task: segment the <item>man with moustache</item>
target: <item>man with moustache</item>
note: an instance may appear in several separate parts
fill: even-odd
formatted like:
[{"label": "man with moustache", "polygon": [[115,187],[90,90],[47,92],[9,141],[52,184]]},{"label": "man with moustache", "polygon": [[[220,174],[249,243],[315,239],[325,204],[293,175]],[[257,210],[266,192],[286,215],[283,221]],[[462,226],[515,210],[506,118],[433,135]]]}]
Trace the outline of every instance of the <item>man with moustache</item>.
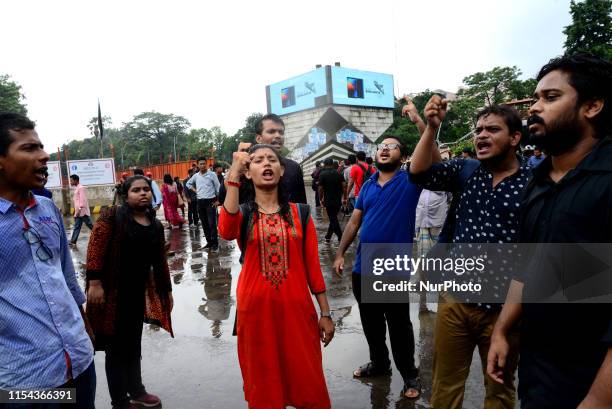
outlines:
[{"label": "man with moustache", "polygon": [[[67,388],[76,388],[76,404],[69,405],[77,409],[94,408],[96,381],[92,344],[85,327],[80,310],[85,301],[85,296],[78,284],[61,215],[53,201],[45,197],[32,195],[31,190],[43,188],[48,157],[38,136],[33,122],[20,114],[0,113],[0,230],[2,234],[0,247],[0,390]],[[24,404],[8,403],[1,408],[22,408]]]},{"label": "man with moustache", "polygon": [[386,326],[388,325],[392,352],[395,364],[404,381],[402,393],[407,398],[417,398],[422,391],[414,358],[415,347],[413,330],[409,312],[409,305],[405,303],[363,303],[361,291],[362,274],[370,274],[361,263],[361,243],[413,243],[413,238],[416,207],[421,190],[409,180],[406,172],[400,169],[406,155],[405,149],[401,141],[396,137],[387,137],[378,145],[376,166],[378,171],[362,186],[350,219],[345,227],[334,262],[334,268],[337,275],[341,277],[344,266],[344,254],[356,236],[360,228],[359,244],[352,271],[352,285],[354,295],[358,303],[360,316],[364,333],[369,346],[370,362],[356,369],[353,374],[357,379],[391,374],[389,352],[386,343]]},{"label": "man with moustache", "polygon": [[[521,241],[525,243],[612,243],[612,141],[609,136],[612,129],[612,62],[584,54],[554,58],[540,70],[528,124],[533,141],[548,152],[548,156],[533,172],[533,178],[526,189],[521,212]],[[581,304],[579,300],[571,304],[531,303],[563,293],[566,302],[577,284],[584,284],[592,275],[589,264],[592,260],[576,253],[564,251],[560,256],[558,250],[532,258],[524,273],[512,281],[507,299],[492,336],[486,372],[497,381],[512,368],[507,367],[507,335],[520,321],[521,335],[521,358],[519,366],[519,393],[522,409],[591,409],[612,407],[612,304]],[[591,288],[592,293],[602,288]]]},{"label": "man with moustache", "polygon": [[[298,163],[288,158],[283,158],[284,172],[282,179],[282,186],[286,195],[287,193],[289,202],[307,204],[306,193],[302,169]],[[256,123],[256,133],[255,142],[258,144],[269,144],[275,147],[279,152],[284,145],[284,138],[285,126],[283,121],[278,115],[272,114],[266,114]]]},{"label": "man with moustache", "polygon": [[[427,126],[411,157],[410,178],[424,189],[454,193],[455,197],[441,234],[443,241],[455,243],[509,243],[518,241],[518,215],[521,193],[531,174],[530,170],[516,154],[521,138],[522,123],[517,110],[507,106],[492,105],[480,111],[476,116],[477,122],[473,140],[478,161],[462,158],[458,158],[443,162],[431,155],[436,151],[435,136],[446,113],[447,101],[434,94],[425,107]],[[436,322],[431,406],[437,409],[459,409],[463,407],[463,397],[474,349],[478,347],[481,360],[485,367],[491,332],[501,309],[499,304],[477,304],[468,298],[462,303],[457,302],[455,294],[441,293]],[[501,385],[486,377],[484,409],[499,408],[513,409],[515,404],[515,388],[511,371]],[[487,275],[473,277],[485,288],[500,287],[503,294],[510,281],[510,277],[490,275],[487,271]],[[509,354],[509,366],[516,366],[518,357],[517,340],[513,338],[513,345]],[[444,279],[453,279],[458,276],[452,272]]]}]

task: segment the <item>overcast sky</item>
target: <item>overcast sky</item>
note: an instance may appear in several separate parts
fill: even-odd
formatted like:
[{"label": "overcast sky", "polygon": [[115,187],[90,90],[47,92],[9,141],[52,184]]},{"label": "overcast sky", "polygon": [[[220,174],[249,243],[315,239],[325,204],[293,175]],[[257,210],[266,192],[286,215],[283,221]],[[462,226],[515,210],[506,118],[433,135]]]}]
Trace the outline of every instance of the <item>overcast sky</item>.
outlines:
[{"label": "overcast sky", "polygon": [[569,0],[442,0],[407,0],[209,1],[74,1],[22,1],[2,2],[0,74],[8,74],[22,86],[30,118],[36,121],[39,134],[50,153],[68,140],[89,138],[87,121],[97,113],[97,98],[101,101],[103,114],[111,116],[115,127],[141,112],[152,110],[186,116],[194,127],[219,126],[230,135],[241,127],[249,113],[266,111],[265,85],[312,70],[316,64],[332,64],[338,60],[345,67],[394,74],[396,95],[428,89],[456,91],[466,75],[500,66],[518,65],[525,77],[535,75],[540,67],[552,57],[561,54],[564,40],[563,27],[570,23]]}]

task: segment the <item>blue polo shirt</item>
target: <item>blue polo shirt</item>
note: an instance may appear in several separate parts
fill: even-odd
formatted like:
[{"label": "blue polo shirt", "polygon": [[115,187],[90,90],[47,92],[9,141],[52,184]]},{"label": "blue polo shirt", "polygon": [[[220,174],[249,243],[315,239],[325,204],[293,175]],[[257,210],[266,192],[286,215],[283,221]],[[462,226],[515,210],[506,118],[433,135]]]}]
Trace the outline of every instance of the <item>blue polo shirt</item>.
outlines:
[{"label": "blue polo shirt", "polygon": [[409,180],[407,172],[399,169],[394,176],[381,187],[378,183],[379,172],[375,173],[361,188],[355,207],[363,212],[361,228],[359,237],[360,241],[357,251],[353,273],[361,274],[361,243],[412,243],[415,229],[416,209],[420,194],[422,189]]}]

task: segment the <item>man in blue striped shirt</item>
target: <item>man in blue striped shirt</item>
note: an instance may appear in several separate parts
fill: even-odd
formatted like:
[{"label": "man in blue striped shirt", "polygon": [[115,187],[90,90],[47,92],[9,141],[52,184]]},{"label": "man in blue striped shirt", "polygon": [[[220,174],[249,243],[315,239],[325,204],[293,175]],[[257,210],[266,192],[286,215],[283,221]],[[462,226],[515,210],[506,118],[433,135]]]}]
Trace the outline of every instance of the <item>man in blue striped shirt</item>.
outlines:
[{"label": "man in blue striped shirt", "polygon": [[[77,403],[73,408],[94,408],[96,378],[93,360],[93,347],[85,328],[79,308],[85,301],[85,296],[78,284],[69,250],[62,218],[58,209],[49,198],[31,195],[30,189],[42,188],[49,155],[45,152],[32,122],[20,114],[0,114],[0,232],[0,365],[0,389],[44,389],[60,387],[76,388]],[[38,404],[37,408],[59,409],[59,404]]]}]

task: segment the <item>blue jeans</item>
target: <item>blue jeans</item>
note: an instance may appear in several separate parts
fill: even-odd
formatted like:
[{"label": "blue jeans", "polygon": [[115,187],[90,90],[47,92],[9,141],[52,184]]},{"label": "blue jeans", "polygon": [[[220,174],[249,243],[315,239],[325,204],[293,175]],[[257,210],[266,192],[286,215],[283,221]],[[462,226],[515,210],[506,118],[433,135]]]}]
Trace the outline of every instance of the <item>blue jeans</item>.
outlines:
[{"label": "blue jeans", "polygon": [[95,365],[93,361],[88,368],[81,374],[74,379],[65,384],[57,387],[62,388],[76,388],[76,403],[36,403],[0,404],[0,409],[95,409],[96,379]]},{"label": "blue jeans", "polygon": [[75,222],[72,235],[71,240],[72,243],[76,243],[83,223],[85,223],[90,230],[93,230],[93,224],[89,216],[85,215],[87,216],[75,217]]}]

